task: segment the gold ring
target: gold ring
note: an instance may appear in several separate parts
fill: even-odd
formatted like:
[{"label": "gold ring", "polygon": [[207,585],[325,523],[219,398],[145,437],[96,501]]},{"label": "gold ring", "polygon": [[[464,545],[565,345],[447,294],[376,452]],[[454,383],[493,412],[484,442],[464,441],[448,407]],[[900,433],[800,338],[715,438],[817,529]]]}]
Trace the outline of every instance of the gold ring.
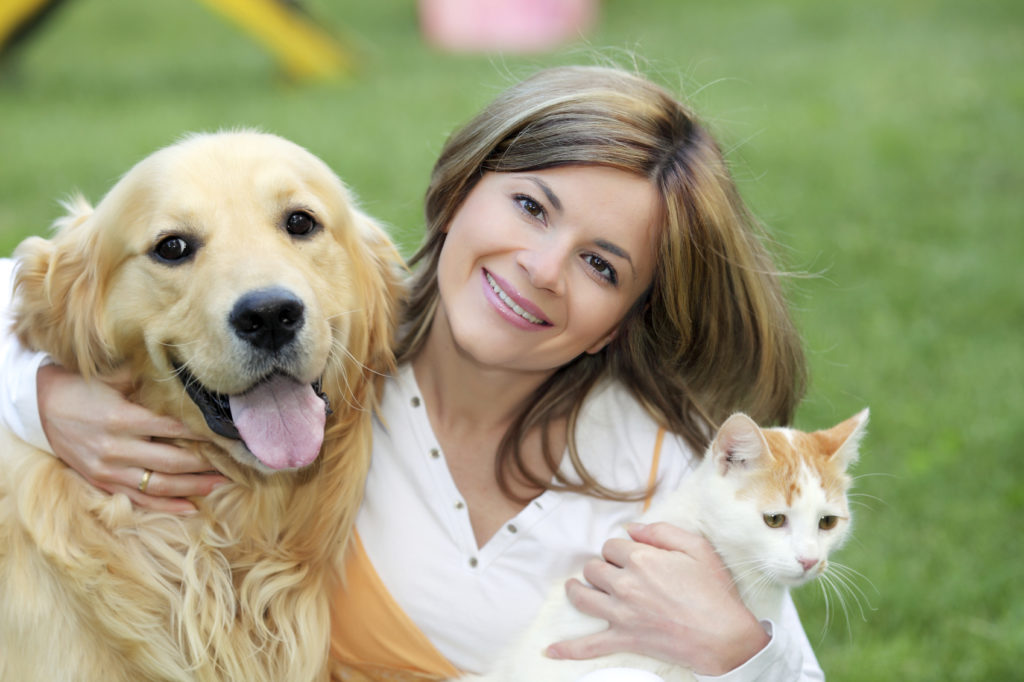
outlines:
[{"label": "gold ring", "polygon": [[138,490],[143,493],[145,493],[147,489],[153,471],[148,469],[144,469],[143,475],[138,485]]}]

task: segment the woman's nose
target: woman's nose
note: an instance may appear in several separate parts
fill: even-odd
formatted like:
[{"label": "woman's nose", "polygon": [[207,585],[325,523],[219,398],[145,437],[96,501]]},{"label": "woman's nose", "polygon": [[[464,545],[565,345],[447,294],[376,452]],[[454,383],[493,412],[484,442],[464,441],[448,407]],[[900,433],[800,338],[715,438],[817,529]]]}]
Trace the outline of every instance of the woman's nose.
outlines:
[{"label": "woman's nose", "polygon": [[539,289],[545,289],[561,296],[564,292],[565,267],[567,254],[565,247],[555,243],[546,242],[519,250],[516,261],[525,270],[532,285]]}]

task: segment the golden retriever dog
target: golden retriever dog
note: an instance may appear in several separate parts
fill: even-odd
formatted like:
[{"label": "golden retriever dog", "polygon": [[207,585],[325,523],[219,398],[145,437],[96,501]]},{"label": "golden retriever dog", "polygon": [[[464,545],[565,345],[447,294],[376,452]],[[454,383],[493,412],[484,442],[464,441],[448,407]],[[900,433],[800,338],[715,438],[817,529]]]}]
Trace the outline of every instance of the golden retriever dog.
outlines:
[{"label": "golden retriever dog", "polygon": [[126,366],[134,380],[133,399],[159,413],[176,416],[210,441],[186,441],[233,481],[197,502],[199,514],[180,516],[135,509],[125,496],[100,493],[57,459],[1,432],[0,453],[0,680],[230,680],[239,682],[323,679],[328,675],[329,597],[361,497],[370,452],[371,422],[380,376],[392,367],[391,343],[402,269],[400,257],[382,230],[355,208],[345,187],[323,162],[298,146],[272,135],[245,131],[191,136],[142,160],[92,209],[79,197],[51,240],[31,238],[19,245],[14,329],[26,346],[46,351],[60,364],[94,378]]}]

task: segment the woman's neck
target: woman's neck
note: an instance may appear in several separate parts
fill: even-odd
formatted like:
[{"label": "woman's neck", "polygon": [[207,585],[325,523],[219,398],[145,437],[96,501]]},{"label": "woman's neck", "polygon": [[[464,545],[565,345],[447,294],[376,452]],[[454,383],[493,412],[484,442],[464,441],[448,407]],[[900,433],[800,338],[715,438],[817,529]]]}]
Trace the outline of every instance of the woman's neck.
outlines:
[{"label": "woman's neck", "polygon": [[418,385],[429,408],[435,429],[446,433],[505,431],[519,413],[523,405],[552,372],[524,372],[484,366],[462,352],[447,334],[442,333],[436,320],[422,349],[411,362]]},{"label": "woman's neck", "polygon": [[[518,372],[483,366],[461,352],[446,335],[433,329],[421,351],[410,361],[435,435],[445,454],[448,469],[467,506],[477,545],[481,547],[524,506],[523,502],[507,498],[499,487],[494,473],[499,444],[526,401],[551,373]],[[553,473],[544,461],[540,432],[527,434],[521,454],[526,465],[539,476],[548,477]],[[530,499],[540,494],[542,489],[515,481],[508,481],[513,493],[520,499]],[[564,421],[557,420],[548,429],[553,446],[558,453],[564,447]]]}]

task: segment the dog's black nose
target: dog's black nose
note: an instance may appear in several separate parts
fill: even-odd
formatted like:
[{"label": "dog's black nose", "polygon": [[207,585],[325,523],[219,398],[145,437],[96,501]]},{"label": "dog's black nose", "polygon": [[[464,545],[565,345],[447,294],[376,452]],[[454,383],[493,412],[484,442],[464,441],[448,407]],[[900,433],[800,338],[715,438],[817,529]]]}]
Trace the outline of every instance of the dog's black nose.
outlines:
[{"label": "dog's black nose", "polygon": [[229,321],[236,335],[248,343],[263,350],[276,351],[290,343],[304,323],[304,305],[300,299],[288,290],[277,287],[248,292],[236,302],[229,316]]}]

